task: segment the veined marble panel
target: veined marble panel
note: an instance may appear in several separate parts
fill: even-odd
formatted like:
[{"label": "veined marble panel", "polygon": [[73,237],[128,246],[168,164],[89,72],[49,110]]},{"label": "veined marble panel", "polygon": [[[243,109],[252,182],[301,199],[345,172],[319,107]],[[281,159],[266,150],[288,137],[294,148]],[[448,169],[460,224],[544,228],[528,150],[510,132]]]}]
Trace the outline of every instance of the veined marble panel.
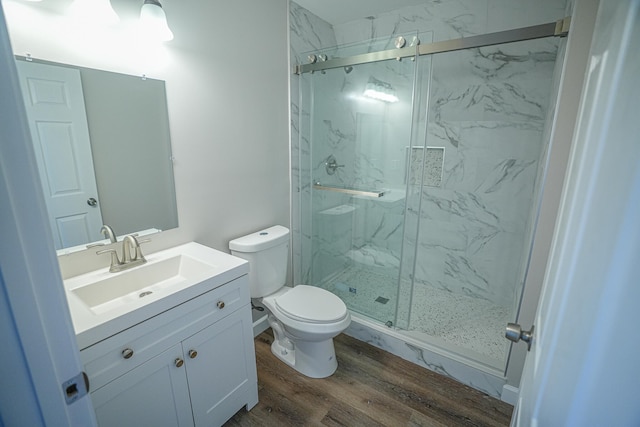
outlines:
[{"label": "veined marble panel", "polygon": [[[311,153],[309,144],[310,112],[300,105],[300,99],[310,99],[309,84],[300,85],[300,80],[310,76],[297,76],[292,74],[290,81],[291,136],[292,225],[293,257],[293,274],[295,282],[309,283],[311,260],[311,236],[306,230],[311,226],[310,197],[311,171],[309,167]],[[314,50],[318,50],[336,44],[335,34],[331,25],[291,1],[289,5],[290,45],[291,70],[294,65],[303,61],[303,53]]]},{"label": "veined marble panel", "polygon": [[448,2],[434,1],[427,2],[423,5],[407,7],[391,12],[380,14],[373,17],[353,21],[335,26],[336,36],[339,45],[377,38],[393,34],[401,34],[416,31],[433,31],[435,35],[433,42],[484,33],[487,27],[487,0],[453,0]]},{"label": "veined marble panel", "polygon": [[499,372],[489,368],[482,369],[478,364],[469,359],[465,359],[446,352],[443,354],[442,349],[421,340],[410,337],[408,333],[400,333],[353,315],[353,321],[345,333],[348,335],[368,343],[440,374],[454,379],[492,396],[499,398],[506,380]]},{"label": "veined marble panel", "polygon": [[[417,325],[426,313],[419,311],[425,296],[418,291],[428,289],[464,302],[470,297],[491,308],[486,311],[512,314],[520,291],[531,233],[536,186],[543,174],[541,154],[547,152],[543,136],[551,98],[551,80],[558,48],[557,40],[546,39],[423,57],[417,60],[419,99],[412,104],[414,63],[410,61],[390,61],[301,77],[309,79],[303,99],[315,97],[313,106],[299,106],[298,76],[292,77],[292,164],[294,219],[300,217],[299,240],[294,236],[295,281],[308,283],[321,272],[311,273],[310,259],[316,260],[322,274],[331,274],[331,269],[348,268],[354,260],[377,269],[388,264],[401,269],[398,324],[410,329],[409,312],[413,313],[412,322]],[[345,55],[389,48],[395,35],[419,34],[425,43],[555,21],[564,16],[565,0],[432,0],[420,5],[332,27],[292,3],[292,62],[306,62],[301,53],[326,48],[329,55]],[[407,208],[406,212],[392,204],[312,192],[310,182],[377,188],[386,185],[396,189],[405,183],[406,148],[412,136],[414,146],[444,147],[445,153],[439,186],[425,187],[409,185],[400,205]],[[405,357],[498,397],[505,381],[498,375],[488,375],[474,364],[450,355],[441,356],[428,345],[415,345],[415,340],[384,335],[384,331],[369,328],[355,337],[395,348]],[[311,213],[344,205],[356,207],[350,236],[311,235],[309,225],[318,220]],[[370,77],[392,83],[402,101],[390,106],[363,100],[361,94]],[[330,176],[324,171],[327,156],[334,155],[343,166]],[[341,256],[351,238],[351,247],[346,257]],[[450,330],[462,340],[471,337]],[[470,350],[479,341],[466,341]],[[417,185],[415,176],[408,181]],[[356,47],[352,43],[367,41]]]}]

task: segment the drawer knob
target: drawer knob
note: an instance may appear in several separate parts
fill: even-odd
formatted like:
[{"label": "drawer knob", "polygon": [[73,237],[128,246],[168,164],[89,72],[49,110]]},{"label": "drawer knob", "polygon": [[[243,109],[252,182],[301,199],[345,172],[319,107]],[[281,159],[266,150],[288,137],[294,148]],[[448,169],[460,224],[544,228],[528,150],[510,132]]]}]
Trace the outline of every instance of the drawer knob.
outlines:
[{"label": "drawer knob", "polygon": [[217,306],[219,309],[223,309],[225,307],[225,303],[223,301],[219,301],[217,302]]},{"label": "drawer knob", "polygon": [[197,351],[192,349],[193,350],[189,350],[188,354],[191,359],[192,359],[196,358],[198,354]]},{"label": "drawer knob", "polygon": [[129,359],[133,356],[134,352],[132,349],[128,348],[127,348],[122,351],[122,355],[124,359]]},{"label": "drawer knob", "polygon": [[175,361],[175,366],[179,368],[183,366],[184,362],[181,358],[176,358]]}]

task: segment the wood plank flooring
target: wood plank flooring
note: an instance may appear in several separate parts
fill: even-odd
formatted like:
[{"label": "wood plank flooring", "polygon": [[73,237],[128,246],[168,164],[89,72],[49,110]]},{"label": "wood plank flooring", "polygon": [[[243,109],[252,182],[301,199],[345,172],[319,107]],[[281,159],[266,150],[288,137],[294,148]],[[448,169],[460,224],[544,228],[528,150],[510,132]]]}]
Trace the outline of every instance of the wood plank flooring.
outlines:
[{"label": "wood plank flooring", "polygon": [[303,376],[277,359],[269,350],[273,337],[269,330],[256,337],[255,343],[258,373],[259,403],[249,412],[242,408],[225,426],[393,426],[508,426],[513,407],[467,386],[406,361],[387,352],[342,334],[334,339],[339,369],[331,377],[323,379],[313,379]]}]

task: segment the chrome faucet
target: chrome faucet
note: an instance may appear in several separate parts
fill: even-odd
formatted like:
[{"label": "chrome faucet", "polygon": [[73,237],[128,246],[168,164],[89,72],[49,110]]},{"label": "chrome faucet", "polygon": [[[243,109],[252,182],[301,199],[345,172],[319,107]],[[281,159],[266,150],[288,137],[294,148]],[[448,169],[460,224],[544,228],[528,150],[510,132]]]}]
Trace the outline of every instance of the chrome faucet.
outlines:
[{"label": "chrome faucet", "polygon": [[110,243],[116,243],[117,239],[113,229],[108,225],[104,224],[106,225],[103,225],[100,231],[104,236],[110,240]]},{"label": "chrome faucet", "polygon": [[[123,238],[122,260],[119,259],[116,249],[106,249],[95,252],[99,255],[106,253],[111,253],[111,262],[109,272],[113,273],[118,272],[141,265],[147,262],[141,251],[140,244],[151,241],[149,240],[138,241],[134,235],[128,235]],[[133,255],[130,253],[132,248],[134,251]]]},{"label": "chrome faucet", "polygon": [[[131,235],[127,235],[123,240],[123,258],[122,262],[125,264],[135,263],[136,266],[147,262],[141,251],[140,243],[135,236]],[[131,255],[131,251],[132,247],[134,250],[133,256]],[[142,242],[149,241],[146,240]]]}]

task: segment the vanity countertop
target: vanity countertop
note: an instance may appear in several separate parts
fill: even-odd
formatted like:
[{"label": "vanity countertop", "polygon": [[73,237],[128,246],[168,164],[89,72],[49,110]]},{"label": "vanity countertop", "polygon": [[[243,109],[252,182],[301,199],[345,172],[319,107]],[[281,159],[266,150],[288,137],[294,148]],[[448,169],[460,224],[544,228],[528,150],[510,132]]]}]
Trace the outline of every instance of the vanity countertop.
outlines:
[{"label": "vanity countertop", "polygon": [[64,285],[78,344],[81,350],[161,313],[229,282],[249,272],[249,265],[247,261],[194,242],[190,242],[173,248],[146,255],[147,263],[118,273],[110,273],[108,266],[91,272],[66,279]]}]

